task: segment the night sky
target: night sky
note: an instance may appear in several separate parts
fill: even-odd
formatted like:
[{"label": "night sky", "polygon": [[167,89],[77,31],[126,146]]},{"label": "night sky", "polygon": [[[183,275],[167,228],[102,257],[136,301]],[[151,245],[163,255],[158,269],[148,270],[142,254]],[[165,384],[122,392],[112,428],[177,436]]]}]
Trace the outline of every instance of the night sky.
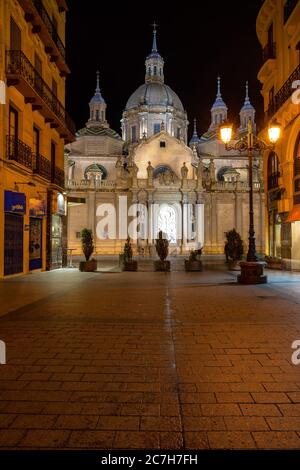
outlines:
[{"label": "night sky", "polygon": [[229,109],[229,118],[238,124],[237,118],[245,96],[244,81],[249,80],[251,102],[256,107],[258,124],[262,124],[262,99],[260,93],[260,85],[256,77],[261,63],[261,48],[256,35],[255,23],[257,14],[262,4],[262,0],[220,1],[199,1],[195,7],[195,1],[171,2],[165,0],[140,2],[130,1],[118,2],[94,0],[89,2],[69,0],[69,11],[67,15],[67,60],[72,74],[67,80],[67,108],[78,128],[83,127],[89,116],[88,102],[94,94],[96,75],[96,70],[100,69],[100,87],[107,104],[107,118],[112,128],[120,133],[120,121],[123,110],[129,97],[144,80],[145,69],[144,64],[145,57],[151,52],[152,30],[151,25],[154,20],[159,24],[157,35],[158,49],[165,62],[164,74],[166,83],[178,94],[187,112],[190,123],[189,136],[191,135],[193,118],[197,118],[199,135],[206,131],[210,122],[210,109],[216,96],[216,77],[220,73],[223,98]]}]

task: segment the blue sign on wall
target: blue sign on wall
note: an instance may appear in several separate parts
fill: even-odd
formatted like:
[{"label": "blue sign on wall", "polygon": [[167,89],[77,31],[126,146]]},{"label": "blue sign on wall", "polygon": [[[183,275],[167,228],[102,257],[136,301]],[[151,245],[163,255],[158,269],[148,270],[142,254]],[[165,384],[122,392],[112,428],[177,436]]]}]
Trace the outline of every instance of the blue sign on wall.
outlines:
[{"label": "blue sign on wall", "polygon": [[4,211],[6,212],[10,212],[23,214],[26,213],[26,195],[23,193],[5,190],[4,199]]}]

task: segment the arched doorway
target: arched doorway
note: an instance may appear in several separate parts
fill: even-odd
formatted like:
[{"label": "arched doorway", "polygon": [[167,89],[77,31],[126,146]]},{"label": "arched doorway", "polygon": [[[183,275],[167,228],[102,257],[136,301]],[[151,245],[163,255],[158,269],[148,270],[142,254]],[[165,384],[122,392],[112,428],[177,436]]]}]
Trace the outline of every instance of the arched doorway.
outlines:
[{"label": "arched doorway", "polygon": [[164,204],[159,207],[157,222],[157,234],[161,230],[166,238],[168,239],[171,244],[175,244],[177,241],[177,221],[176,212],[175,208],[168,204]]}]

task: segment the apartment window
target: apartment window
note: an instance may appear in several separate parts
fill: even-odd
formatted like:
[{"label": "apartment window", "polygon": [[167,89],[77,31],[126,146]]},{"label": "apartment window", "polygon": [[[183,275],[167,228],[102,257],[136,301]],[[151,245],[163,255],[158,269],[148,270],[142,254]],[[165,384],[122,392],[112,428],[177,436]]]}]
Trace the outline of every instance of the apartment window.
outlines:
[{"label": "apartment window", "polygon": [[268,45],[270,49],[271,51],[272,49],[274,40],[273,31],[273,23],[269,26],[268,31]]},{"label": "apartment window", "polygon": [[278,187],[279,167],[279,161],[277,156],[274,151],[269,154],[268,161],[268,190],[270,190]]},{"label": "apartment window", "polygon": [[56,156],[56,143],[52,141],[51,142],[51,178],[52,182],[53,182],[55,178],[55,174]]},{"label": "apartment window", "polygon": [[160,132],[161,127],[159,123],[155,123],[154,126],[154,134],[156,134]]},{"label": "apartment window", "polygon": [[42,87],[43,88],[41,80],[42,80],[42,62],[40,58],[36,53],[35,56],[34,60],[35,66],[35,74],[34,79],[35,83],[35,87],[42,91]]},{"label": "apartment window", "polygon": [[20,29],[17,25],[13,18],[11,16],[10,25],[10,49],[13,50],[21,50],[21,33]]},{"label": "apartment window", "polygon": [[269,106],[272,106],[274,103],[274,85],[269,91]]},{"label": "apartment window", "polygon": [[40,130],[36,127],[34,125],[33,130],[33,153],[37,155],[39,155],[40,151]]},{"label": "apartment window", "polygon": [[18,117],[18,111],[14,108],[11,105],[9,108],[9,135],[18,139],[18,135],[19,131],[18,126],[19,128]]},{"label": "apartment window", "polygon": [[57,97],[57,96],[58,92],[57,94],[58,89],[57,87],[57,83],[53,78],[52,81],[52,90],[53,94]]}]

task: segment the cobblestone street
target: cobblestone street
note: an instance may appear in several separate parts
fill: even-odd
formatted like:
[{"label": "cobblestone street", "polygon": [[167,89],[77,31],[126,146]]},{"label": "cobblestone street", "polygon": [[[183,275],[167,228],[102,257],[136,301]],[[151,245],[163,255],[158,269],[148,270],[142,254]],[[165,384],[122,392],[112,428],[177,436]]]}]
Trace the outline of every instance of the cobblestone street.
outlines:
[{"label": "cobblestone street", "polygon": [[7,365],[0,365],[0,448],[36,449],[41,448],[59,448],[132,449],[136,448],[193,449],[300,449],[300,367],[291,364],[292,342],[300,337],[300,275],[268,271],[269,284],[257,286],[240,286],[235,283],[235,274],[220,270],[197,273],[173,272],[169,273],[80,273],[76,270],[68,269],[46,273],[39,273],[0,282],[0,339],[5,341],[7,349]]}]

